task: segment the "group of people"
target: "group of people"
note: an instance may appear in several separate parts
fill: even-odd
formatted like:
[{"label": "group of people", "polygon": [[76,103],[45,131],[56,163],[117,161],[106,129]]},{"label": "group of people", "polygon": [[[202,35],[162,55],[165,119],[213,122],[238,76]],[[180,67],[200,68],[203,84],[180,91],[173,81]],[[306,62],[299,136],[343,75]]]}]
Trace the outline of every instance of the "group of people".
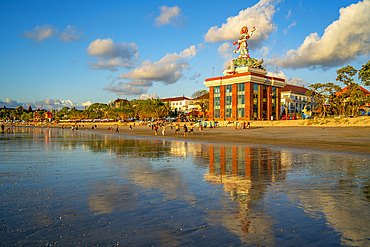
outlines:
[{"label": "group of people", "polygon": [[[156,136],[157,134],[158,136],[158,132],[159,128],[162,128],[162,135],[165,135],[166,130],[166,126],[162,123],[158,123],[156,124],[151,124],[152,130],[154,130]],[[191,134],[195,133],[194,132],[193,124],[191,122],[189,128],[185,123],[183,126],[184,136]],[[180,130],[180,126],[178,123],[174,126],[175,128],[175,134],[178,135],[179,135]],[[173,128],[172,122],[170,126],[172,130]]]}]

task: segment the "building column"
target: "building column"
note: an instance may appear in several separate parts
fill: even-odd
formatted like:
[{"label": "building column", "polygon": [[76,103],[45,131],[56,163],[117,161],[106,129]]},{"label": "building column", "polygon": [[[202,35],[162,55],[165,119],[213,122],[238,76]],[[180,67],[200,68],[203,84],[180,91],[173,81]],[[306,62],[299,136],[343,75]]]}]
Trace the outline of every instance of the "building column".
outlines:
[{"label": "building column", "polygon": [[279,120],[281,119],[281,88],[276,87],[278,88],[276,88],[277,97],[276,112],[277,114],[276,119]]},{"label": "building column", "polygon": [[[267,86],[267,120],[271,120],[272,112],[272,86]],[[276,119],[275,115],[274,118],[275,119]]]},{"label": "building column", "polygon": [[225,120],[225,85],[221,85],[220,88],[220,117],[224,122]]},{"label": "building column", "polygon": [[[210,87],[209,90],[209,108],[208,112],[209,118],[210,121],[214,121],[214,87]],[[205,119],[205,116],[204,117]]]},{"label": "building column", "polygon": [[237,120],[237,84],[233,84],[232,87],[232,118],[233,120]]},{"label": "building column", "polygon": [[258,88],[259,92],[258,99],[259,103],[258,108],[258,116],[257,120],[263,120],[263,86],[262,84],[258,84]]},{"label": "building column", "polygon": [[245,85],[245,116],[247,120],[251,120],[253,115],[253,83],[249,82],[246,82]]}]

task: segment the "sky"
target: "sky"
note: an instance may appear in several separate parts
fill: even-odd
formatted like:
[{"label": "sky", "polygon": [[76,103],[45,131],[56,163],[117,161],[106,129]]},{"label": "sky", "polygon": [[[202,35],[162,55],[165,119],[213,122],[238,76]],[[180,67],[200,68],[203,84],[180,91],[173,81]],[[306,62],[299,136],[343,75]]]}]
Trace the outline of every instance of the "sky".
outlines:
[{"label": "sky", "polygon": [[36,1],[0,0],[0,107],[30,106],[34,109],[41,107],[50,110],[66,107],[82,109],[93,103],[108,103],[118,98],[129,99],[184,96],[189,97],[196,91],[207,89],[203,83],[207,78],[221,76],[231,59],[238,57],[232,51],[237,48],[232,43],[237,40],[242,27],[247,26],[250,31],[254,25],[256,30],[248,41],[250,57],[264,60],[263,66],[270,75],[284,78],[288,84],[307,86],[314,83],[336,82],[336,70],[350,64],[358,70],[370,59],[370,1],[332,0],[321,1],[311,0],[286,0],[234,1],[145,1],[98,1],[90,0]]}]

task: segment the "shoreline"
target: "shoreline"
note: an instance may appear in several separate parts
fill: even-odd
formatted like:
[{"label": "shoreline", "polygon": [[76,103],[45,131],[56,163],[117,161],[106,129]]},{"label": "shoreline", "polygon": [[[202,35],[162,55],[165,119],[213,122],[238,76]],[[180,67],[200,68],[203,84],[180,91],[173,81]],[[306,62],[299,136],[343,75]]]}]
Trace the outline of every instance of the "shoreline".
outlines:
[{"label": "shoreline", "polygon": [[[184,137],[183,124],[181,122],[180,127],[179,135],[175,135],[175,128],[171,129],[169,124],[166,124],[166,131],[164,137],[161,132],[163,128],[159,128],[157,137],[149,125],[137,125],[131,129],[128,125],[119,125],[119,134],[122,134],[134,137],[145,137],[163,139],[168,139],[182,141],[192,141],[206,143],[245,145],[288,146],[286,147],[304,148],[324,150],[370,154],[370,127],[359,127],[353,126],[349,127],[319,126],[256,126],[252,125],[251,129],[236,129],[235,126],[211,128],[205,128],[201,132],[198,127],[194,127],[194,134],[189,134]],[[116,124],[112,123],[99,123],[96,130],[92,130],[92,124],[84,124],[83,128],[81,123],[79,130],[115,134]],[[62,128],[63,125],[70,129],[73,124],[59,124],[57,125],[51,125],[52,128]],[[113,131],[107,129],[112,127]]]}]

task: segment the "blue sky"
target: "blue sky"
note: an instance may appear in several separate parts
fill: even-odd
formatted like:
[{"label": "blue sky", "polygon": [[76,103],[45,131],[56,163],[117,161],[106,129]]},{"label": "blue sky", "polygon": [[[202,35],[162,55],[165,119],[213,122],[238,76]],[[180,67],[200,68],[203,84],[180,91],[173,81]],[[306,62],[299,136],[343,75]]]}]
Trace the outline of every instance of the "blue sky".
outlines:
[{"label": "blue sky", "polygon": [[189,97],[197,90],[208,89],[202,84],[207,77],[220,76],[231,59],[238,57],[232,52],[242,26],[257,27],[248,43],[250,56],[259,60],[264,59],[264,66],[270,74],[285,78],[288,83],[307,86],[313,83],[335,82],[336,70],[349,64],[358,69],[370,59],[370,0],[356,1],[345,0],[319,1],[278,1],[180,1],[9,1],[0,0],[0,107],[30,106],[50,109],[59,109],[65,106],[81,109],[92,103],[108,103],[118,97],[130,99],[157,96],[161,98],[185,95]]}]

